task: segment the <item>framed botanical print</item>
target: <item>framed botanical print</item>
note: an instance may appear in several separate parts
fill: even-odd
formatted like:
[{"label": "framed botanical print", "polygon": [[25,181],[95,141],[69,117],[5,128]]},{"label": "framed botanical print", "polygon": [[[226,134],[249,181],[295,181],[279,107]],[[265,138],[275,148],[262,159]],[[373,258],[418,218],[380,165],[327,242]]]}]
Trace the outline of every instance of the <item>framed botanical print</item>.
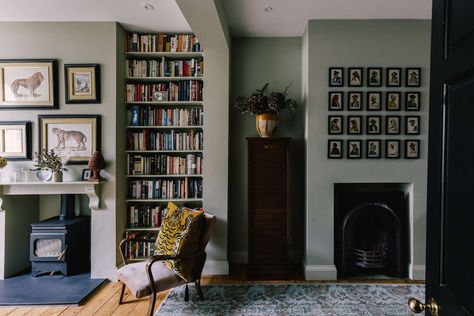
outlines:
[{"label": "framed botanical print", "polygon": [[386,140],[385,143],[385,158],[390,159],[399,159],[400,157],[400,140]]},{"label": "framed botanical print", "polygon": [[330,139],[329,141],[328,139],[328,153],[327,155],[329,159],[342,159],[343,145],[343,141],[341,140]]},{"label": "framed botanical print", "polygon": [[331,87],[342,87],[344,84],[344,68],[342,67],[333,67],[329,68],[329,77],[328,79],[330,88]]},{"label": "framed botanical print", "polygon": [[420,155],[419,151],[420,149],[420,141],[418,140],[405,140],[405,158],[408,159],[419,159]]},{"label": "framed botanical print", "polygon": [[335,92],[333,91],[328,93],[328,110],[331,111],[342,111],[343,109],[343,92]]},{"label": "framed botanical print", "polygon": [[399,116],[386,116],[386,118],[385,131],[387,135],[399,135],[400,133],[401,121],[401,117]]},{"label": "framed botanical print", "polygon": [[39,115],[39,145],[40,149],[54,150],[58,154],[66,157],[69,164],[86,164],[95,151],[100,151],[101,139],[101,119],[100,115]]},{"label": "framed botanical print", "polygon": [[405,119],[405,134],[408,135],[419,135],[420,133],[420,116],[406,116]]},{"label": "framed botanical print", "polygon": [[349,92],[348,95],[348,99],[347,104],[348,102],[347,109],[350,111],[362,111],[363,93],[361,92]]},{"label": "framed botanical print", "polygon": [[370,87],[381,87],[382,85],[382,68],[378,67],[374,68],[367,68],[367,86]]},{"label": "framed botanical print", "polygon": [[382,105],[382,93],[380,92],[368,91],[367,94],[366,102],[367,104],[367,111],[381,111]]},{"label": "framed botanical print", "polygon": [[100,64],[64,64],[65,76],[65,100],[66,104],[81,103],[101,103],[100,82]]},{"label": "framed botanical print", "polygon": [[57,72],[57,61],[54,59],[29,59],[27,60],[0,60],[0,109],[57,109],[59,104],[58,95]]},{"label": "framed botanical print", "polygon": [[353,67],[348,69],[348,86],[353,87],[361,87],[363,84],[363,68],[355,67]]},{"label": "framed botanical print", "polygon": [[401,93],[399,92],[387,92],[386,95],[386,110],[389,111],[400,111],[401,109]]},{"label": "framed botanical print", "polygon": [[381,140],[366,140],[366,157],[369,159],[376,159],[381,158]]},{"label": "framed botanical print", "polygon": [[342,134],[343,132],[343,117],[342,115],[340,116],[329,116],[328,119],[328,134]]},{"label": "framed botanical print", "polygon": [[386,73],[386,86],[389,87],[401,87],[401,83],[402,79],[401,80],[402,73],[401,68],[387,68]]},{"label": "framed botanical print", "polygon": [[406,77],[405,86],[408,87],[420,87],[421,79],[421,69],[419,68],[406,68]]},{"label": "framed botanical print", "polygon": [[367,116],[366,119],[366,126],[367,134],[373,134],[371,135],[377,134],[381,134],[381,116]]},{"label": "framed botanical print", "polygon": [[362,157],[362,141],[360,140],[347,140],[347,158],[350,159],[361,159]]},{"label": "framed botanical print", "polygon": [[347,119],[347,134],[362,134],[362,116],[348,116]]},{"label": "framed botanical print", "polygon": [[405,110],[408,111],[419,111],[420,109],[420,93],[418,92],[406,92],[405,95]]},{"label": "framed botanical print", "polygon": [[15,121],[13,122],[0,122],[0,156],[5,158],[8,160],[30,160],[31,158],[32,145],[31,138],[31,121]]}]

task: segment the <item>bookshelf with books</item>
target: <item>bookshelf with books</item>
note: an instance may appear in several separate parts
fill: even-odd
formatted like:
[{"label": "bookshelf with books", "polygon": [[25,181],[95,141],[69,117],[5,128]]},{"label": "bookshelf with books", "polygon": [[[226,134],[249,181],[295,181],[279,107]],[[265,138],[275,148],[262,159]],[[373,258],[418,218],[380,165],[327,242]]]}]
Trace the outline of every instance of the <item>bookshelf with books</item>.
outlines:
[{"label": "bookshelf with books", "polygon": [[127,184],[127,226],[124,237],[136,239],[126,245],[126,255],[129,260],[140,260],[153,255],[153,243],[139,239],[156,239],[162,220],[166,213],[167,202],[194,207],[202,207],[203,195],[204,102],[203,98],[204,76],[204,58],[198,39],[192,34],[143,34],[129,33],[126,40],[125,91],[127,140],[126,138]]}]

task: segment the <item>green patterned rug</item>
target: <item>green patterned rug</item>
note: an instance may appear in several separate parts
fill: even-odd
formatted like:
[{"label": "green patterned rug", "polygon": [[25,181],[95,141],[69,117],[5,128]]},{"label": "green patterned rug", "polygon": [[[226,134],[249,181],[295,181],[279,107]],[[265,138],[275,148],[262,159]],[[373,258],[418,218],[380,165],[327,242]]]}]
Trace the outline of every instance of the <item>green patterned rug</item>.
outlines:
[{"label": "green patterned rug", "polygon": [[157,315],[249,315],[253,316],[260,315],[332,315],[336,316],[347,315],[393,316],[412,315],[408,309],[407,302],[409,298],[413,297],[424,300],[424,285],[389,285],[367,284],[256,284],[252,285],[215,285],[203,286],[205,301],[199,299],[195,288],[190,285],[190,302],[184,302],[184,286],[173,289],[168,295],[157,311]]}]

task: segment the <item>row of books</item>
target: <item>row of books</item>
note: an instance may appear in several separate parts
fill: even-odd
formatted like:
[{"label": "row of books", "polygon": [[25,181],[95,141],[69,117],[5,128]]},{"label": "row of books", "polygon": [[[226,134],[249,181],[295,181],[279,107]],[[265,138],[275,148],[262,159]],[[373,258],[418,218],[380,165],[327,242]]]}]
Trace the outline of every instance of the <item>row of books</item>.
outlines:
[{"label": "row of books", "polygon": [[127,77],[203,77],[204,60],[199,59],[169,60],[170,59],[164,57],[160,60],[126,60]]},{"label": "row of books", "polygon": [[197,37],[193,34],[142,34],[132,33],[127,36],[127,51],[132,52],[198,52],[202,51]]},{"label": "row of books", "polygon": [[131,175],[198,175],[202,174],[202,164],[203,160],[202,155],[189,154],[184,157],[165,155],[155,155],[128,155],[128,174]]},{"label": "row of books", "polygon": [[202,198],[202,179],[194,179],[186,178],[184,179],[177,179],[169,180],[165,179],[145,180],[128,180],[128,195],[129,199],[179,199]]},{"label": "row of books", "polygon": [[144,84],[138,83],[126,85],[126,102],[155,101],[202,101],[203,91],[203,81],[187,80],[185,81],[172,81],[154,84]]},{"label": "row of books", "polygon": [[[125,254],[128,259],[133,259],[147,257],[154,255],[154,242],[135,241],[133,242],[127,242],[125,245]],[[157,232],[141,231],[143,232],[135,231],[130,231],[125,233],[125,238],[146,239],[156,239],[158,234]]]},{"label": "row of books", "polygon": [[169,131],[156,131],[144,129],[145,130],[128,130],[128,142],[127,149],[130,150],[203,150],[203,132],[201,131],[192,130],[184,132],[177,132],[173,130]]},{"label": "row of books", "polygon": [[131,205],[129,208],[129,216],[127,226],[131,228],[143,227],[147,227],[151,228],[156,227],[156,228],[161,226],[162,219],[163,219],[167,211],[167,208],[158,206],[146,206]]},{"label": "row of books", "polygon": [[182,127],[191,126],[203,126],[204,122],[203,114],[204,114],[202,109],[195,108],[187,109],[172,108],[164,109],[149,105],[147,106],[133,106],[127,110],[127,121],[129,125],[134,126],[178,126]]}]

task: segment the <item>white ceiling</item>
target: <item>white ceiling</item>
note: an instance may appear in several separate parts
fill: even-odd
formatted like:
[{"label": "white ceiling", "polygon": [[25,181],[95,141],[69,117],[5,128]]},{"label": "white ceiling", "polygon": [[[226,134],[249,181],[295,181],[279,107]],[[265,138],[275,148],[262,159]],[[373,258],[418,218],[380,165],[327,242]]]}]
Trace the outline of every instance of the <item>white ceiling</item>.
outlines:
[{"label": "white ceiling", "polygon": [[[176,3],[175,0],[0,0],[0,21],[117,21],[121,23],[129,30],[141,31],[186,32],[192,31]],[[154,10],[146,10],[141,7],[141,3],[148,3],[154,6]]]},{"label": "white ceiling", "polygon": [[[307,21],[313,19],[430,19],[432,0],[222,0],[232,36],[269,37],[301,36],[304,31]],[[272,12],[267,12],[263,9],[269,6],[273,8]]]}]

